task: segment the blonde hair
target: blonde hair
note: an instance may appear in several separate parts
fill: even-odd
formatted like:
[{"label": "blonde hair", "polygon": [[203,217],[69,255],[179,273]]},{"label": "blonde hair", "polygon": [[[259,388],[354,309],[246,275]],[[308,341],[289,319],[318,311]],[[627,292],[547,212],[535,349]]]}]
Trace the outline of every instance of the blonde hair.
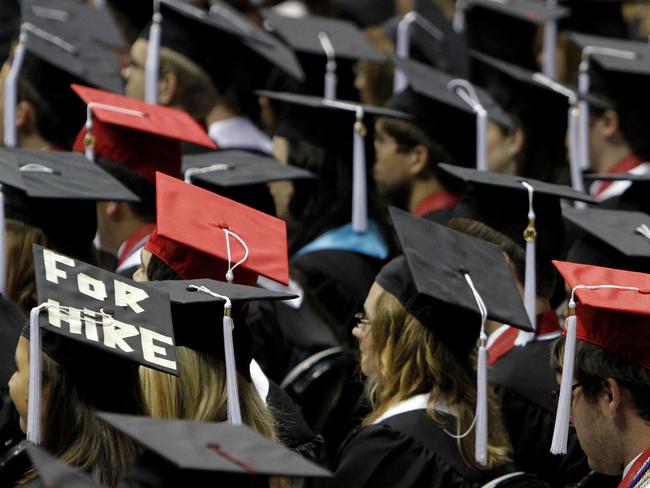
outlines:
[{"label": "blonde hair", "polygon": [[[456,411],[456,434],[461,434],[468,429],[474,419],[476,403],[476,352],[471,353],[466,359],[458,358],[412,315],[404,307],[392,294],[384,291],[378,298],[369,333],[370,346],[369,359],[374,373],[367,382],[367,391],[373,410],[363,421],[363,425],[369,425],[397,403],[418,394],[429,393],[429,400],[427,412],[435,424],[443,425],[443,418],[433,407],[436,402],[442,402]],[[457,441],[457,446],[466,465],[480,469],[493,469],[509,461],[509,441],[503,426],[494,394],[490,392],[488,405],[489,419],[488,448],[488,462],[484,467],[474,461],[474,432]]]}]

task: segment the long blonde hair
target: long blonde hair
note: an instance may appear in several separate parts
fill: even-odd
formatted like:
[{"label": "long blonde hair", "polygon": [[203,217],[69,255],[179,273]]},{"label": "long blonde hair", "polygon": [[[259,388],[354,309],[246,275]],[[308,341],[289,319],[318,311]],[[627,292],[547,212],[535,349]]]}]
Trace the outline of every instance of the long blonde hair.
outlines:
[{"label": "long blonde hair", "polygon": [[[373,374],[367,381],[367,393],[373,410],[363,421],[363,425],[369,425],[397,403],[418,394],[429,393],[428,414],[436,424],[443,425],[442,416],[432,408],[436,402],[442,402],[456,411],[456,434],[464,433],[470,426],[475,416],[476,400],[476,352],[471,353],[466,359],[461,359],[454,354],[411,314],[404,307],[392,294],[383,291],[377,300],[372,322],[369,326],[369,359],[372,363]],[[463,459],[468,466],[480,469],[493,469],[509,461],[509,440],[502,423],[494,394],[490,392],[488,405],[489,419],[488,448],[488,462],[484,467],[474,461],[474,432],[457,441],[458,448]]]}]

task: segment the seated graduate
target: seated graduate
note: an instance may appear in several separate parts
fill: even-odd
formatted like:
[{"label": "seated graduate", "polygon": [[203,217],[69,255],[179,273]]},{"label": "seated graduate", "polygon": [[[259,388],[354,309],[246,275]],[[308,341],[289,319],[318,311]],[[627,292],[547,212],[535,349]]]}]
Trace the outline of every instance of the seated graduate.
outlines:
[{"label": "seated graduate", "polygon": [[[195,186],[159,173],[157,177],[158,199],[158,225],[143,250],[143,265],[134,275],[135,281],[209,279],[238,284],[254,285],[260,275],[286,284],[288,277],[285,224],[280,220]],[[143,369],[142,380],[152,414],[161,417],[223,422],[226,396],[213,390],[215,381],[223,385],[225,381],[222,348],[202,345],[202,340],[193,340],[180,349],[181,374],[177,380],[161,377],[156,371]],[[314,456],[320,442],[307,426],[298,409],[285,392],[267,378],[251,356],[248,332],[241,319],[238,330],[242,335],[239,364],[241,401],[250,407],[248,420],[253,428],[259,424],[261,432],[270,434],[275,420],[279,439],[289,447],[309,456]]]},{"label": "seated graduate", "polygon": [[[485,322],[489,318],[530,328],[526,313],[503,255],[497,247],[392,208],[390,213],[405,254],[387,264],[379,273],[364,305],[364,313],[353,333],[359,340],[362,372],[367,376],[367,391],[373,408],[360,427],[349,435],[339,451],[335,474],[336,486],[411,487],[471,487],[478,486],[509,471],[510,444],[501,420],[495,397],[488,390],[486,376]],[[477,357],[476,343],[480,336],[480,346]]]},{"label": "seated graduate", "polygon": [[[176,374],[174,343],[168,296],[155,290],[146,289],[129,280],[36,245],[34,251],[39,305],[32,310],[28,327],[24,328],[16,350],[16,371],[9,382],[10,394],[19,414],[21,429],[26,432],[28,442],[39,444],[58,459],[88,474],[98,483],[114,487],[141,450],[134,442],[99,418],[95,410],[136,415],[146,414],[146,409],[138,378],[138,366],[142,364]],[[37,477],[37,473],[30,469],[17,484],[23,486]]]}]

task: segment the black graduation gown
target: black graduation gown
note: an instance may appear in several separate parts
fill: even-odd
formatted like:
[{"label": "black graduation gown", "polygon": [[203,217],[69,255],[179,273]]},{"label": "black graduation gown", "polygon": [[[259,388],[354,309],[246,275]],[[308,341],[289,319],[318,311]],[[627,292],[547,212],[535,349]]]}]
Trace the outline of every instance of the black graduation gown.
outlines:
[{"label": "black graduation gown", "polygon": [[[467,466],[463,461],[457,448],[456,441],[433,422],[424,408],[399,414],[373,425],[357,429],[350,434],[340,448],[335,474],[334,487],[359,488],[365,487],[382,488],[476,488],[497,477],[511,471],[509,464],[498,470],[485,471]],[[453,429],[453,416],[443,416],[443,421],[448,422],[449,428]]]},{"label": "black graduation gown", "polygon": [[551,396],[551,392],[558,388],[553,372],[550,367],[550,350],[553,340],[538,340],[521,347],[514,347],[495,362],[489,369],[488,378],[501,399],[504,422],[510,436],[513,449],[513,459],[517,470],[533,473],[554,487],[573,486],[589,472],[586,457],[580,447],[574,430],[570,430],[567,455],[561,456],[554,455],[549,452],[553,434],[556,406]]}]

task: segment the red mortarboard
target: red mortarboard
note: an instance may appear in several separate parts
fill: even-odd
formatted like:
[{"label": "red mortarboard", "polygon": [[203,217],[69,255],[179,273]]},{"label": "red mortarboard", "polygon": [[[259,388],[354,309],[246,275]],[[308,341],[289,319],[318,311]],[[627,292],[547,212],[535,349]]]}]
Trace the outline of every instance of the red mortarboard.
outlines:
[{"label": "red mortarboard", "polygon": [[[92,117],[92,127],[91,132],[93,139],[92,150],[95,156],[106,158],[126,165],[154,184],[157,171],[179,177],[181,170],[181,157],[180,142],[187,142],[212,148],[216,147],[202,127],[187,113],[171,108],[147,103],[112,93],[79,85],[72,85],[73,89],[86,104],[91,104],[89,112]],[[82,152],[88,149],[85,144],[87,128],[85,126],[78,135],[73,150]]]},{"label": "red mortarboard", "polygon": [[[552,261],[571,289],[580,286],[614,286],[619,288],[576,288],[575,293],[579,300],[576,306],[576,338],[599,346],[650,370],[650,275],[641,273],[594,266],[557,261]],[[623,288],[638,288],[638,290],[622,289]]]},{"label": "red mortarboard", "polygon": [[[241,204],[177,179],[158,173],[156,177],[157,193],[157,229],[151,236],[145,248],[162,260],[184,279],[210,278],[225,281],[229,266],[237,265],[234,271],[234,282],[238,284],[255,284],[258,274],[287,285],[288,281],[288,257],[285,222]],[[247,247],[248,255],[244,260]]]}]

